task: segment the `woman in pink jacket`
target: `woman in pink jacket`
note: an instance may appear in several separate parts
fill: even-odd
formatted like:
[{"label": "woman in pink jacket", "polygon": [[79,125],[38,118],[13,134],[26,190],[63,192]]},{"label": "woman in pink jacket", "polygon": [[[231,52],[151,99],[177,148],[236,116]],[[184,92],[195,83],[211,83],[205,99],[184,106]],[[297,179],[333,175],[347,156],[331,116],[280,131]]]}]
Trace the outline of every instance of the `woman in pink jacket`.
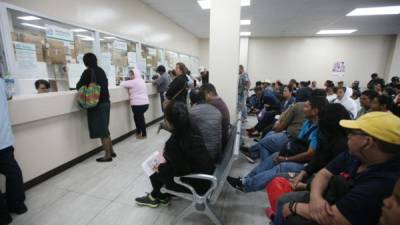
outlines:
[{"label": "woman in pink jacket", "polygon": [[144,114],[147,110],[149,106],[149,102],[146,85],[144,81],[141,76],[140,71],[135,69],[130,71],[129,70],[130,80],[121,82],[121,86],[127,88],[129,92],[130,100],[130,104],[132,108],[132,111],[134,115],[134,120],[136,127],[136,138],[140,139],[144,139],[147,135],[146,130],[146,124]]}]

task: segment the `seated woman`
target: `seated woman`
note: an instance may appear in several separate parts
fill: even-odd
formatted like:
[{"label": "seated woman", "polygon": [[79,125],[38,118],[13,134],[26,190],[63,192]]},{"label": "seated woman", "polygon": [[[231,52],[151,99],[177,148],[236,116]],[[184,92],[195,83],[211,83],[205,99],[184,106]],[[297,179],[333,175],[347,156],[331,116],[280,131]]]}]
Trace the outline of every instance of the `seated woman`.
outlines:
[{"label": "seated woman", "polygon": [[[166,161],[158,166],[150,177],[150,179],[153,189],[150,194],[135,199],[136,203],[141,206],[146,206],[154,208],[158,207],[160,204],[165,205],[169,205],[169,195],[161,193],[160,190],[164,185],[169,189],[178,192],[188,192],[188,190],[182,186],[177,184],[173,181],[173,177],[178,176],[182,176],[194,173],[212,174],[215,168],[214,163],[207,150],[202,137],[196,126],[190,123],[189,114],[185,104],[180,101],[172,101],[167,105],[165,113],[166,124],[170,129],[172,133],[170,137],[165,144],[163,155]],[[192,179],[184,180],[194,187],[199,194],[203,194],[209,187],[209,182]]]}]

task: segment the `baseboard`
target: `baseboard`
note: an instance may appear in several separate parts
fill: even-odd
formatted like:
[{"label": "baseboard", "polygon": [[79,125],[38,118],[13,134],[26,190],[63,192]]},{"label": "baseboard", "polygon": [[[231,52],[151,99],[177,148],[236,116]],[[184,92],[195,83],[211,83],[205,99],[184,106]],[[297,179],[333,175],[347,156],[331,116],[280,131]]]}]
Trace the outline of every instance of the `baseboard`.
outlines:
[{"label": "baseboard", "polygon": [[[25,183],[24,184],[25,190],[27,190],[53,177],[85,160],[102,151],[101,145],[100,147],[99,147],[88,152],[76,158],[57,167],[37,177],[32,179]],[[136,129],[135,129],[111,141],[114,145],[124,140],[132,135],[136,133]],[[163,119],[163,117],[160,117],[148,123],[147,123],[146,127],[148,127],[157,123]]]}]

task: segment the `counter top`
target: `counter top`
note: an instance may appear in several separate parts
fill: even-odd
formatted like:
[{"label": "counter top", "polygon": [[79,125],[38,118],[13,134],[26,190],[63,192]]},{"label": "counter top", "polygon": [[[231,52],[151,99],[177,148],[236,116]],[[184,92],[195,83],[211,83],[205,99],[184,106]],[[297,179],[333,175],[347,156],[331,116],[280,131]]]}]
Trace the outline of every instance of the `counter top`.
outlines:
[{"label": "counter top", "polygon": [[[81,110],[77,103],[76,99],[77,91],[65,91],[61,92],[54,92],[43,94],[38,94],[15,96],[9,102],[9,108],[12,125],[17,125],[38,120],[57,116],[74,112]],[[127,90],[119,86],[109,86],[110,98],[110,102],[115,103],[129,100],[129,98]],[[146,83],[148,95],[153,95],[158,93],[154,85],[150,83]]]}]

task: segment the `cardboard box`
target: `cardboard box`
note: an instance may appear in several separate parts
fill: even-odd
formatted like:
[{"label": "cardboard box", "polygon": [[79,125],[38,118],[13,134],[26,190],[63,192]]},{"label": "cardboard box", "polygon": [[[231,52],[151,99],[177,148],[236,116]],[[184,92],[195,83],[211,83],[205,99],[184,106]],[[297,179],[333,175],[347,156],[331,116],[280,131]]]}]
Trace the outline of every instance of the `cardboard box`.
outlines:
[{"label": "cardboard box", "polygon": [[43,62],[45,61],[44,56],[44,51],[45,37],[38,34],[31,33],[27,32],[12,32],[11,34],[13,42],[14,41],[16,41],[21,42],[34,44],[36,49],[37,59],[39,61]]},{"label": "cardboard box", "polygon": [[66,64],[66,50],[63,41],[49,39],[47,40],[46,49],[46,59],[48,63],[53,64]]}]

